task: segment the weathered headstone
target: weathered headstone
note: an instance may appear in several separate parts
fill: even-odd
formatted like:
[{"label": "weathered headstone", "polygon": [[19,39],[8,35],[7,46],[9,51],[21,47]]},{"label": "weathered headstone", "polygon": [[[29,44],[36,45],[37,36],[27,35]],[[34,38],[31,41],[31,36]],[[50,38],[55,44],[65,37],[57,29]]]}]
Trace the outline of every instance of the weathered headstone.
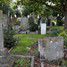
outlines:
[{"label": "weathered headstone", "polygon": [[39,51],[41,56],[44,57],[45,57],[45,59],[49,60],[49,61],[61,59],[64,57],[63,48],[63,43],[64,45],[63,40],[63,38],[61,37],[46,37],[48,38],[41,39],[38,41]]},{"label": "weathered headstone", "polygon": [[41,23],[41,34],[46,34],[46,23]]},{"label": "weathered headstone", "polygon": [[29,28],[28,19],[27,17],[23,17],[20,22],[21,22],[20,25],[22,26],[22,30],[27,30]]}]

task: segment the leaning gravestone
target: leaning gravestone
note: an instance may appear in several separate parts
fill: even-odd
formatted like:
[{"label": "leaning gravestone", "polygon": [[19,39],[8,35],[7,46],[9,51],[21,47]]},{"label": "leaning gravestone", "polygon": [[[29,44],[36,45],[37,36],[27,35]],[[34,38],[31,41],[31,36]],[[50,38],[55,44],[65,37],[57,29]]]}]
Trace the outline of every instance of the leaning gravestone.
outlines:
[{"label": "leaning gravestone", "polygon": [[0,12],[0,67],[12,67],[13,62],[13,58],[11,57],[10,56],[8,52],[8,51],[5,50],[4,45],[3,32],[3,26],[2,28],[3,24],[2,22],[5,21],[3,19],[3,15],[1,10]]},{"label": "leaning gravestone", "polygon": [[[45,60],[43,59],[50,61],[48,62],[52,61],[56,61],[63,58],[64,57],[63,48],[63,43],[64,45],[63,41],[63,37],[46,37],[48,38],[40,39],[39,39],[38,43],[38,47],[39,49],[38,50],[40,53],[41,60]],[[43,67],[44,67],[43,63],[42,62]]]}]

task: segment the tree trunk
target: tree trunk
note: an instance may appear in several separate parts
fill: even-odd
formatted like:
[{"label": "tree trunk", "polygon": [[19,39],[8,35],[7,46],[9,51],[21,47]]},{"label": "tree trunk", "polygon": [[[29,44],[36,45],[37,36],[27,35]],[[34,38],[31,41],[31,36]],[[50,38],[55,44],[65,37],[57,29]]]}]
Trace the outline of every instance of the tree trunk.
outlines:
[{"label": "tree trunk", "polygon": [[65,17],[64,22],[64,28],[67,29],[67,11],[65,11],[64,14]]},{"label": "tree trunk", "polygon": [[64,22],[64,28],[67,29],[67,0],[64,0],[63,5],[63,13],[65,17]]}]

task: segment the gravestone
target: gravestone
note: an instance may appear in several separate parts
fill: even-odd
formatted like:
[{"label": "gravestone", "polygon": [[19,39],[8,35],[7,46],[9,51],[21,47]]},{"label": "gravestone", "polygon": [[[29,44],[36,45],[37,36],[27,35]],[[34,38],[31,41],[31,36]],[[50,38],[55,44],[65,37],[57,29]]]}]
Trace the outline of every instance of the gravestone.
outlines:
[{"label": "gravestone", "polygon": [[28,19],[27,17],[23,17],[20,22],[20,24],[22,28],[22,30],[27,30],[29,28]]},{"label": "gravestone", "polygon": [[61,37],[46,37],[48,38],[41,39],[38,41],[38,45],[40,54],[41,56],[46,57],[44,58],[50,60],[48,61],[56,60],[60,59],[64,57],[63,48],[63,44],[64,44],[63,42],[63,38]]},{"label": "gravestone", "polygon": [[46,23],[42,23],[40,24],[41,26],[41,34],[46,34]]},{"label": "gravestone", "polygon": [[[63,37],[46,37],[48,38],[40,39],[39,38],[38,45],[38,50],[40,53],[41,67],[45,67],[44,66],[43,62],[46,60],[50,62],[53,61],[57,61],[58,60],[63,58],[64,56],[63,50],[64,52],[63,47],[63,43],[64,45],[63,41]],[[60,61],[61,61],[62,60],[60,60]]]}]

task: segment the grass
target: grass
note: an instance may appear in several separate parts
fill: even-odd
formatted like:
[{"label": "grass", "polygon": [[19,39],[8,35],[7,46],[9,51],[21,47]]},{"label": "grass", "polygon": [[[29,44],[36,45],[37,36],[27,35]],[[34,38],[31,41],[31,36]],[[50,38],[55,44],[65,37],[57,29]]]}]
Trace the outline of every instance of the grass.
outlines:
[{"label": "grass", "polygon": [[13,54],[20,54],[23,55],[21,54],[25,55],[28,54],[30,47],[35,44],[38,40],[38,39],[43,38],[47,35],[34,34],[16,34],[18,35],[14,35],[19,38],[19,44],[15,46],[11,52]]},{"label": "grass", "polygon": [[[54,32],[53,34],[39,35],[41,34],[20,34],[14,35],[19,38],[19,44],[15,46],[13,50],[10,52],[13,54],[23,54],[23,55],[28,53],[29,52],[29,48],[37,42],[39,38],[43,38],[47,36],[49,36],[49,37],[54,35],[55,36],[56,36]],[[51,27],[51,31],[52,30],[56,29],[60,31],[64,29],[61,25],[60,27],[57,26],[53,27]]]},{"label": "grass", "polygon": [[16,67],[30,67],[31,65],[31,60],[28,58],[23,58],[21,59],[22,58],[18,59],[14,62],[17,63],[13,66]]}]

